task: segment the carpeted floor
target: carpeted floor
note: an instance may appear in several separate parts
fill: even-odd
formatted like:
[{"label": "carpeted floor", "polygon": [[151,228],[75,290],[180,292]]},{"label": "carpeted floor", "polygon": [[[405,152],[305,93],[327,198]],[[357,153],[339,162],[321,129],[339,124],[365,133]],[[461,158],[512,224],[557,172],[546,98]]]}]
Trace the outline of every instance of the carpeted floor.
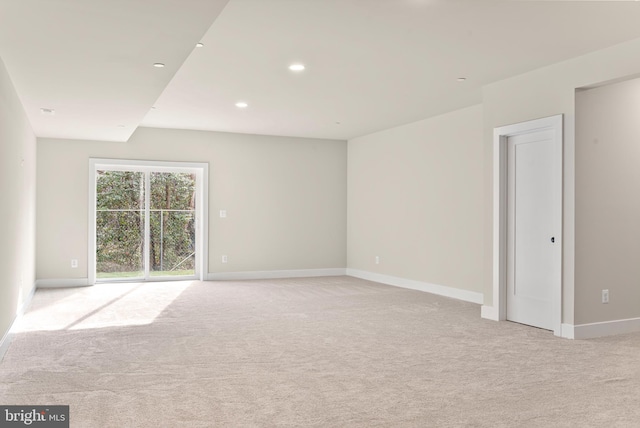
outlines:
[{"label": "carpeted floor", "polygon": [[188,282],[133,284],[106,284],[84,289],[38,290],[0,367],[0,404],[70,404],[72,427],[554,427],[640,427],[640,333],[578,342],[555,337],[549,332],[512,323],[481,320],[478,305],[347,277],[225,282]]}]

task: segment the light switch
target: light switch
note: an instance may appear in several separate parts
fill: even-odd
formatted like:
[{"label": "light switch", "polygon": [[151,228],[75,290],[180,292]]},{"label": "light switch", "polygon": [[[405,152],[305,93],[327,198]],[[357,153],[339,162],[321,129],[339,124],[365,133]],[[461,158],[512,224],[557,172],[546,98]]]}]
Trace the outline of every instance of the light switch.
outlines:
[{"label": "light switch", "polygon": [[227,217],[227,213],[226,210],[220,210],[220,213],[219,211],[220,218],[225,218]]}]

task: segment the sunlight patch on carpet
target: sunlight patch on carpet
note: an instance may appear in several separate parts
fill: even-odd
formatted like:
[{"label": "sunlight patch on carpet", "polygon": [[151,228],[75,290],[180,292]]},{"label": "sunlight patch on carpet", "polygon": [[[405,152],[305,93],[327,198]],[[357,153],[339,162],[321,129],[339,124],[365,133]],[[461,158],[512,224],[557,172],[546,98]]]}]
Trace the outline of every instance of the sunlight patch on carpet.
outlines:
[{"label": "sunlight patch on carpet", "polygon": [[42,294],[46,294],[39,301],[37,307],[32,307],[22,319],[17,327],[17,332],[68,330],[74,330],[151,324],[182,292],[192,285],[193,281],[182,281],[180,282],[131,283],[119,283],[99,284],[92,287],[54,290],[38,290]]}]

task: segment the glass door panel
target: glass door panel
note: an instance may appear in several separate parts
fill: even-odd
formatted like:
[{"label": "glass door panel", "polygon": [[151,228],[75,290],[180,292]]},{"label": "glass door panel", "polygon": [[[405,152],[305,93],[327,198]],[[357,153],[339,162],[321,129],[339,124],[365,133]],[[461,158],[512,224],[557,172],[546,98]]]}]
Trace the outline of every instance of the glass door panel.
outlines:
[{"label": "glass door panel", "polygon": [[127,171],[105,171],[97,170],[96,175],[96,278],[101,279],[112,279],[145,278],[144,260],[145,208],[145,176],[143,172]]},{"label": "glass door panel", "polygon": [[150,203],[149,216],[150,222],[149,245],[149,276],[195,276],[196,244],[195,240],[196,232],[196,175],[189,173],[159,172],[150,172]]}]

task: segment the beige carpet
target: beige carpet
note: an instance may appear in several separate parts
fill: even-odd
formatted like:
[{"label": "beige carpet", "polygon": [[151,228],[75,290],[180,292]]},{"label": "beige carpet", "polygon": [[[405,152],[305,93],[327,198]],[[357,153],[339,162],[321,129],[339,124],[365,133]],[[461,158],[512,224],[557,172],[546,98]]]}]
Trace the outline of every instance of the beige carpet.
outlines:
[{"label": "beige carpet", "polygon": [[200,282],[98,285],[93,288],[38,291],[0,367],[0,404],[70,404],[72,427],[83,427],[508,427],[640,427],[640,334],[585,341],[558,339],[549,332],[506,322],[497,323],[480,319],[478,305],[346,277],[326,278],[204,283]]}]

